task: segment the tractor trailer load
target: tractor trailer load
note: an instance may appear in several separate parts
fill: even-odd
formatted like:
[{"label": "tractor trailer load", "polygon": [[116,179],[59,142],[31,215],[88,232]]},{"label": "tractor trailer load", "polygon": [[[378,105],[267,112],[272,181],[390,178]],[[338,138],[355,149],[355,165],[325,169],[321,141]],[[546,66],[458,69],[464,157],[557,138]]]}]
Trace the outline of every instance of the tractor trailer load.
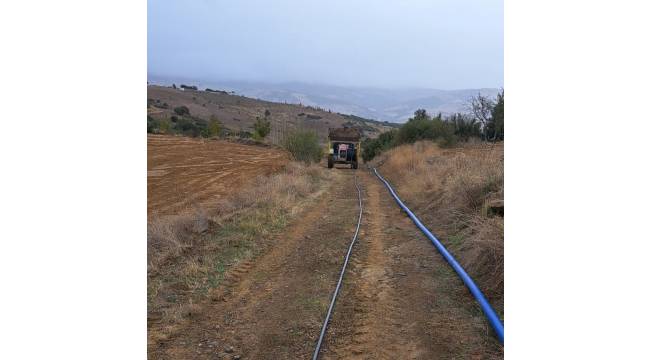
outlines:
[{"label": "tractor trailer load", "polygon": [[328,147],[328,168],[332,168],[336,164],[350,164],[353,169],[358,169],[358,164],[359,154],[361,150],[361,134],[359,129],[348,127],[342,128],[329,128]]}]

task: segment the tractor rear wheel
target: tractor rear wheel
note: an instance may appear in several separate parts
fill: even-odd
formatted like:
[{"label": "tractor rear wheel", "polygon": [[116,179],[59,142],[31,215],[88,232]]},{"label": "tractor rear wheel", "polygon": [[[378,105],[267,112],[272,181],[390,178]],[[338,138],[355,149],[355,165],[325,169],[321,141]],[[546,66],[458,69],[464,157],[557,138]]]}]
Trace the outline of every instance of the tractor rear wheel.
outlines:
[{"label": "tractor rear wheel", "polygon": [[333,160],[331,156],[328,156],[328,168],[332,168],[333,166]]}]

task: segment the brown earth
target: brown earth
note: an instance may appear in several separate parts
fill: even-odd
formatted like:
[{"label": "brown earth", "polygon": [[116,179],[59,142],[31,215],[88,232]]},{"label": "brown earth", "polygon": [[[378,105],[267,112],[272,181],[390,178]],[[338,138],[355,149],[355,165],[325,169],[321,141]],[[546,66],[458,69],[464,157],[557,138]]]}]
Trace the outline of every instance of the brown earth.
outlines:
[{"label": "brown earth", "polygon": [[253,146],[218,140],[210,140],[177,136],[149,135],[147,139],[147,205],[148,214],[165,215],[181,213],[196,206],[207,206],[208,201],[212,203],[228,194],[235,192],[259,175],[267,175],[275,172],[288,162],[288,156],[285,152],[271,147]]},{"label": "brown earth", "polygon": [[364,216],[361,229],[325,341],[321,355],[327,359],[466,359],[503,358],[503,349],[496,339],[471,295],[431,244],[399,209],[386,190],[368,171],[335,168],[331,184],[315,203],[272,240],[275,244],[253,261],[241,262],[228,271],[222,284],[211,292],[209,299],[198,305],[191,319],[170,336],[149,346],[149,357],[156,359],[305,359],[311,357],[344,256],[356,225],[358,209],[354,175],[359,177],[364,199]]}]

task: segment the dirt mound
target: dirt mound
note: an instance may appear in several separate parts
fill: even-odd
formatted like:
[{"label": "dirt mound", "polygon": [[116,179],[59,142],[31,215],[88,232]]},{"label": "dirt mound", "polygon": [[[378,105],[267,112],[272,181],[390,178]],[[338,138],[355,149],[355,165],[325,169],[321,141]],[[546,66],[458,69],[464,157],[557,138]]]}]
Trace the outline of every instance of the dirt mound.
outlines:
[{"label": "dirt mound", "polygon": [[344,127],[340,128],[329,128],[329,138],[333,140],[348,141],[358,141],[361,137],[361,132],[359,129],[351,127]]}]

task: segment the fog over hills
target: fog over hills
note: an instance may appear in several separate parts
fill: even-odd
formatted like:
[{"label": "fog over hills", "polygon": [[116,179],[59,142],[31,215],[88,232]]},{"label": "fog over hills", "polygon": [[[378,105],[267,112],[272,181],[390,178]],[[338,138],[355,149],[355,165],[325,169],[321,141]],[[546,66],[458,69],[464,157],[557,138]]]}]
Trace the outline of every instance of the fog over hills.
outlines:
[{"label": "fog over hills", "polygon": [[159,77],[150,75],[148,80],[151,84],[168,85],[174,83],[178,86],[182,84],[197,86],[201,89],[208,88],[219,90],[233,91],[240,95],[274,102],[299,104],[315,106],[345,114],[351,114],[372,119],[403,123],[419,108],[423,108],[432,114],[442,113],[467,112],[467,103],[469,98],[480,93],[494,98],[499,90],[495,88],[447,90],[412,88],[390,89],[363,87],[352,87],[294,82],[280,83],[249,82],[239,81],[201,81],[185,79]]}]

